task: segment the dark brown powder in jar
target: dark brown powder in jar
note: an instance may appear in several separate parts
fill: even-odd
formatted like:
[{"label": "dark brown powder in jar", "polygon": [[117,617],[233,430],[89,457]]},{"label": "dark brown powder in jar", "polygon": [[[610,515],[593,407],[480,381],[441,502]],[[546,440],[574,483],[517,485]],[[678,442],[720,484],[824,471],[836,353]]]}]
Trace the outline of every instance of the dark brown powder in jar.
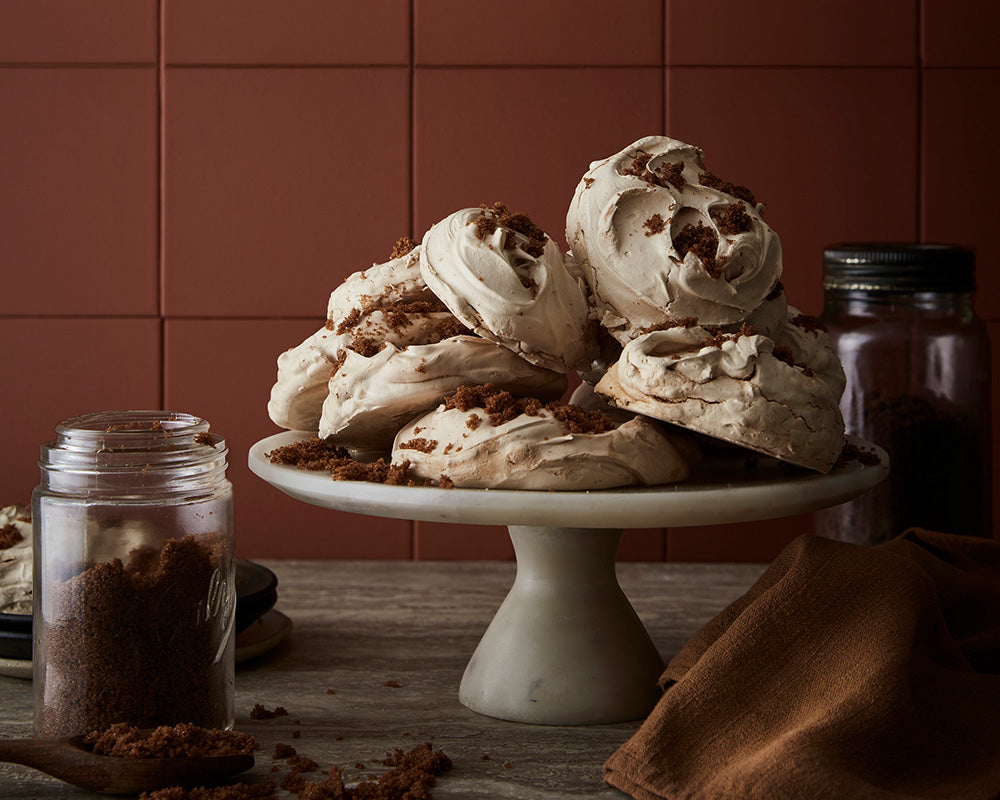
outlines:
[{"label": "dark brown powder in jar", "polygon": [[144,729],[187,722],[210,727],[227,725],[230,709],[223,707],[233,672],[225,667],[225,648],[231,645],[232,592],[225,592],[224,577],[231,554],[222,537],[189,535],[167,541],[159,550],[147,546],[133,550],[127,564],[118,559],[89,566],[71,578],[49,584],[44,613],[47,661],[39,690],[46,700],[38,718],[39,735],[62,735],[102,730],[123,721]]}]

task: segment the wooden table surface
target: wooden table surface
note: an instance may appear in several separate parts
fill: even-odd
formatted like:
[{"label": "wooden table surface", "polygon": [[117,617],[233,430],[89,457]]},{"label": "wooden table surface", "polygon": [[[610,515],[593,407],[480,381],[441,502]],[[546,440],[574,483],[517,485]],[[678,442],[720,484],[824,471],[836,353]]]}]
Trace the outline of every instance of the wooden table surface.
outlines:
[{"label": "wooden table surface", "polygon": [[[236,729],[253,734],[261,745],[254,768],[244,779],[255,782],[282,778],[287,769],[271,772],[274,745],[282,741],[318,762],[322,771],[334,764],[343,768],[348,785],[385,769],[374,761],[399,748],[406,750],[426,741],[452,758],[454,768],[437,780],[434,798],[625,798],[602,781],[602,764],[635,730],[640,722],[584,727],[533,726],[491,719],[469,711],[458,702],[458,687],[466,663],[514,578],[513,562],[266,561],[279,578],[277,608],[293,620],[294,630],[278,648],[238,667],[236,685]],[[621,564],[617,566],[620,583],[665,659],[669,659],[698,628],[747,589],[763,571],[761,565]],[[21,766],[0,764],[0,798],[98,798]],[[30,681],[0,677],[0,737],[31,736],[32,698]],[[255,703],[288,709],[288,716],[265,720],[249,718]]]}]

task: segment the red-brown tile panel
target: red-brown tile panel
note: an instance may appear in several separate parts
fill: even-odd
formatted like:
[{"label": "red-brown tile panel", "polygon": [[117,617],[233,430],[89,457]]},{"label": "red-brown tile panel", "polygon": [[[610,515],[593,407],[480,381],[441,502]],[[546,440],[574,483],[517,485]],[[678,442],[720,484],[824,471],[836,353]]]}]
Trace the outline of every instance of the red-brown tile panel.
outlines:
[{"label": "red-brown tile panel", "polygon": [[135,315],[157,313],[157,87],[155,68],[0,68],[0,218],[4,219],[0,242],[0,263],[4,270],[4,289],[0,296],[0,314]]},{"label": "red-brown tile panel", "polygon": [[3,454],[3,468],[0,472],[0,506],[16,503],[27,504],[39,478],[39,446],[55,439],[55,426],[64,419],[91,411],[158,408],[160,403],[160,324],[157,319],[0,318],[0,370],[10,378],[2,402],[4,424],[0,428],[0,450]]},{"label": "red-brown tile panel", "polygon": [[627,529],[623,531],[623,536],[617,552],[617,561],[654,562],[661,562],[666,560],[667,543],[667,531],[663,529]]},{"label": "red-brown tile panel", "polygon": [[667,534],[667,560],[673,562],[746,562],[769,563],[791,541],[799,535],[813,533],[813,514],[806,514],[777,519],[733,524],[679,528],[669,528]]},{"label": "red-brown tile panel", "polygon": [[167,64],[408,64],[410,43],[410,12],[408,0],[368,0],[358,3],[333,2],[321,0],[164,0],[165,6],[165,56]]},{"label": "red-brown tile panel", "polygon": [[[429,226],[457,209],[502,200],[513,210],[525,211],[559,243],[565,243],[565,216],[575,188],[592,160],[610,156],[640,137],[662,132],[662,73],[659,68],[555,69],[419,69],[416,74],[414,147],[415,171],[415,236],[420,237]],[[478,98],[471,114],[469,98]]]},{"label": "red-brown tile panel", "polygon": [[659,65],[661,61],[663,8],[661,0],[621,0],[613,4],[590,0],[548,0],[542,3],[531,0],[509,0],[500,8],[475,7],[464,0],[416,0],[414,7],[414,54],[417,65],[481,65],[500,66],[523,65]]},{"label": "red-brown tile panel", "polygon": [[323,316],[329,292],[351,273],[386,259],[396,239],[409,232],[409,72],[402,68],[211,69],[170,68],[166,80],[165,229],[165,310],[169,316]]},{"label": "red-brown tile panel", "polygon": [[916,64],[917,8],[913,0],[885,0],[875,3],[864,0],[769,0],[763,3],[749,3],[738,0],[701,0],[695,3],[684,0],[667,0],[666,41],[667,63],[673,65],[724,66],[792,66],[797,65],[862,66],[907,66]]},{"label": "red-brown tile panel", "polygon": [[422,560],[514,560],[514,552],[507,527],[496,525],[476,525],[441,523],[419,521],[415,524],[414,549],[414,558]]},{"label": "red-brown tile panel", "polygon": [[158,4],[155,0],[5,0],[0,0],[0,63],[155,63],[157,55]]},{"label": "red-brown tile panel", "polygon": [[921,0],[922,61],[926,67],[1000,67],[1000,50],[997,46],[997,35],[1000,28],[1000,4],[993,0]]},{"label": "red-brown tile panel", "polygon": [[167,409],[195,414],[210,421],[212,429],[225,437],[229,448],[229,478],[233,482],[238,554],[249,557],[344,558],[410,558],[411,525],[410,521],[367,517],[319,508],[290,498],[251,473],[247,465],[248,450],[256,441],[280,431],[268,418],[266,406],[276,372],[276,357],[284,350],[296,345],[317,328],[317,324],[302,320],[167,320],[165,328],[165,393]]},{"label": "red-brown tile panel", "polygon": [[[906,69],[670,68],[669,77],[668,134],[704,148],[707,168],[723,179],[748,186],[765,205],[764,219],[782,238],[784,272],[782,278],[790,302],[807,313],[818,314],[822,304],[822,253],[825,245],[844,240],[913,240],[917,233],[917,82],[915,72]],[[725,120],[718,114],[725,107]]]},{"label": "red-brown tile panel", "polygon": [[976,249],[977,292],[976,305],[981,316],[1000,321],[1000,256],[996,244],[996,223],[991,212],[993,189],[1000,181],[1000,158],[997,154],[997,142],[1000,138],[1000,69],[930,69],[925,71],[923,83],[922,194],[922,236],[925,241],[951,242]]}]

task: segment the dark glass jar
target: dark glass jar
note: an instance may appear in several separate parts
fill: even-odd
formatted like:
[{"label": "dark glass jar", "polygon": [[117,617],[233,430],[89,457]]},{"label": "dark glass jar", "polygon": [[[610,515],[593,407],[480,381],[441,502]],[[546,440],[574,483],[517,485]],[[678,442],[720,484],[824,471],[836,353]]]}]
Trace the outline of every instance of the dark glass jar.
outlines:
[{"label": "dark glass jar", "polygon": [[847,431],[884,447],[890,455],[890,476],[884,483],[854,501],[817,514],[817,532],[828,537],[865,544],[880,543],[913,526],[972,536],[992,536],[990,357],[986,328],[973,311],[974,255],[969,249],[940,245],[914,244],[845,244],[828,247],[824,254],[824,308],[821,318],[844,365],[847,385],[841,404]]},{"label": "dark glass jar", "polygon": [[56,427],[57,440],[41,448],[41,481],[33,495],[34,548],[33,659],[36,733],[46,736],[82,734],[122,722],[145,728],[189,722],[206,727],[230,728],[233,723],[235,593],[231,486],[226,477],[227,451],[223,438],[209,432],[209,423],[191,415],[152,411],[120,411],[89,414],[64,421]]}]

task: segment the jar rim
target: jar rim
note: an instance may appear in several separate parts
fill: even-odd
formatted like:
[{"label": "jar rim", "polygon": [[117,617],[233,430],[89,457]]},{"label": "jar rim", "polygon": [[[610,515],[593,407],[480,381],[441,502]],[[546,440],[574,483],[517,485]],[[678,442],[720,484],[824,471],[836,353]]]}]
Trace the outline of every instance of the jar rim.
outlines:
[{"label": "jar rim", "polygon": [[975,288],[975,254],[972,249],[951,244],[892,242],[857,242],[830,245],[824,249],[824,289],[856,291],[909,292],[972,292]]}]

